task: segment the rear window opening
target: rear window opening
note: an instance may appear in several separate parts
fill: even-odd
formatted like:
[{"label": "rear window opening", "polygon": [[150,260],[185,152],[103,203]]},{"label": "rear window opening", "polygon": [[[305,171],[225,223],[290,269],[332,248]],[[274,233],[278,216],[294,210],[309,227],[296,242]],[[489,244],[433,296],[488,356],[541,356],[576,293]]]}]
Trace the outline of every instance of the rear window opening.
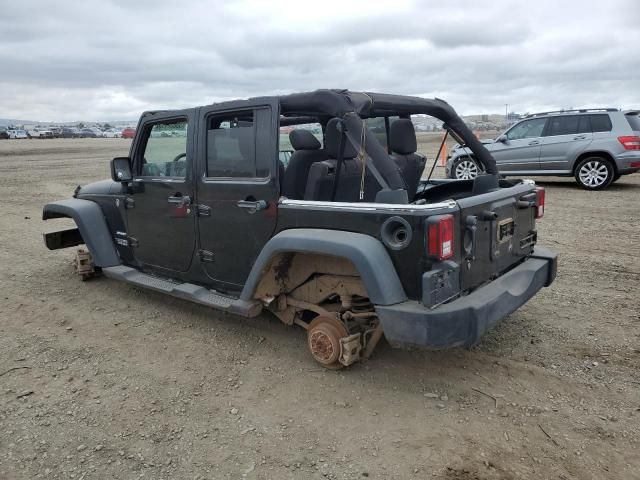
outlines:
[{"label": "rear window opening", "polygon": [[633,113],[629,113],[625,114],[625,117],[631,128],[633,130],[637,132],[640,132],[640,116],[638,112],[631,112]]}]

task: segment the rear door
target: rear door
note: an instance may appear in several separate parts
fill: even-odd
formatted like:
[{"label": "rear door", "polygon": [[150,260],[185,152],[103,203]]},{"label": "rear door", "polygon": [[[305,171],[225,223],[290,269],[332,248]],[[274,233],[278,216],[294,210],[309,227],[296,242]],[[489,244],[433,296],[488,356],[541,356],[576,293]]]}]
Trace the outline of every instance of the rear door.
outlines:
[{"label": "rear door", "polygon": [[193,127],[195,109],[165,114],[146,115],[141,121],[140,129],[131,150],[134,177],[127,204],[127,235],[135,258],[141,265],[168,270],[169,272],[186,272],[190,267],[195,247],[195,217],[190,205],[194,195],[191,177],[194,154],[193,145],[194,136]]},{"label": "rear door", "polygon": [[497,142],[487,145],[497,163],[498,169],[502,172],[525,171],[537,170],[539,167],[539,158],[542,133],[545,127],[546,119],[542,118],[535,118],[533,119],[525,120],[515,125],[505,133],[506,141],[502,142]]},{"label": "rear door", "polygon": [[279,104],[276,98],[268,97],[242,101],[237,101],[201,108],[199,112],[199,129],[197,199],[199,215],[199,254],[203,268],[218,290],[232,292],[241,290],[255,260],[275,229],[277,217],[277,204],[279,196],[278,162]]},{"label": "rear door", "polygon": [[593,140],[590,115],[565,115],[549,118],[547,126],[543,135],[540,157],[540,170],[555,171],[565,173],[571,173],[573,162],[586,148]]}]

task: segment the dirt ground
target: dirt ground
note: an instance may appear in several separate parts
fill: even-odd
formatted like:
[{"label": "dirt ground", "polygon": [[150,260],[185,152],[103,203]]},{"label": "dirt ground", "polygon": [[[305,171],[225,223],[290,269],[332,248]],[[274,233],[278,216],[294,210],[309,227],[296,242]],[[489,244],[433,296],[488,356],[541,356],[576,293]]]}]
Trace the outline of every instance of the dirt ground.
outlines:
[{"label": "dirt ground", "polygon": [[70,197],[75,186],[108,177],[108,159],[128,152],[129,141],[112,139],[0,141],[0,293],[0,479],[54,478],[59,479],[314,479],[627,479],[640,478],[640,316],[638,293],[640,274],[640,175],[625,177],[605,192],[584,192],[570,179],[539,179],[547,189],[547,212],[539,224],[539,242],[560,253],[558,280],[499,325],[475,348],[432,353],[396,351],[383,344],[369,361],[338,372],[321,370],[306,351],[304,331],[285,326],[266,314],[250,321],[103,278],[83,283],[72,273],[72,250],[47,251],[40,235],[65,220],[41,222],[41,209],[45,202]]}]

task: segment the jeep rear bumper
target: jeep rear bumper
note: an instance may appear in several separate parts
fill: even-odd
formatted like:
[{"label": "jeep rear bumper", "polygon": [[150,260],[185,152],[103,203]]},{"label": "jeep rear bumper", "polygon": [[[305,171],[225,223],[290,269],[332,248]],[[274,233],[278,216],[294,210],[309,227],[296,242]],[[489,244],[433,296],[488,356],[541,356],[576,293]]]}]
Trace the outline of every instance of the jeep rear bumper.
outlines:
[{"label": "jeep rear bumper", "polygon": [[527,302],[531,298],[543,287],[548,286],[555,280],[558,259],[554,253],[541,247],[536,247],[533,254],[521,264],[490,283],[465,296],[431,309],[414,300],[387,306],[376,306],[376,311],[379,317],[386,338],[392,346],[402,348],[419,347],[437,349],[459,346],[470,346],[478,342],[480,338],[498,322]]}]

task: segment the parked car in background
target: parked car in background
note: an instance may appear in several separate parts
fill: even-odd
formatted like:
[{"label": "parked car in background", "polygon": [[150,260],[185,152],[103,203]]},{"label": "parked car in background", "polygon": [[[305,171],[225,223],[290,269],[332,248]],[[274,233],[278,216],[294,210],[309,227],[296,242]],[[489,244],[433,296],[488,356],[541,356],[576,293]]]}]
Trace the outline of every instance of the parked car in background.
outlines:
[{"label": "parked car in background", "polygon": [[109,129],[102,132],[103,133],[103,137],[108,138],[120,138],[122,135],[120,131],[114,128],[110,129]]},{"label": "parked car in background", "polygon": [[38,139],[54,138],[54,134],[53,133],[50,129],[41,127],[37,127],[33,129],[26,132],[29,138],[40,138]]},{"label": "parked car in background", "polygon": [[[612,108],[570,110],[532,114],[514,125],[493,141],[485,145],[495,159],[501,174],[505,176],[542,175],[574,177],[580,186],[589,190],[604,189],[624,175],[640,171],[640,119],[638,111],[622,111]],[[446,165],[447,176],[457,179],[474,179],[481,171],[480,165],[468,147],[461,146],[452,150]]]},{"label": "parked car in background", "polygon": [[90,128],[84,128],[80,130],[79,134],[80,138],[97,138],[98,136],[95,131],[94,131]]},{"label": "parked car in background", "polygon": [[59,136],[61,138],[79,138],[80,136],[80,131],[75,127],[62,127]]},{"label": "parked car in background", "polygon": [[97,127],[89,127],[88,130],[93,131],[97,138],[102,138],[104,135],[102,130],[101,130]]},{"label": "parked car in background", "polygon": [[62,127],[51,127],[50,129],[52,133],[54,138],[60,138],[62,130]]},{"label": "parked car in background", "polygon": [[27,133],[25,130],[19,129],[11,129],[7,131],[10,139],[27,139],[28,137]]},{"label": "parked car in background", "polygon": [[0,129],[0,140],[10,139],[8,138],[10,138],[9,134],[6,130],[2,129]]},{"label": "parked car in background", "polygon": [[122,138],[126,138],[133,139],[135,136],[136,132],[137,131],[133,128],[128,127],[128,128],[123,129],[121,134]]}]

